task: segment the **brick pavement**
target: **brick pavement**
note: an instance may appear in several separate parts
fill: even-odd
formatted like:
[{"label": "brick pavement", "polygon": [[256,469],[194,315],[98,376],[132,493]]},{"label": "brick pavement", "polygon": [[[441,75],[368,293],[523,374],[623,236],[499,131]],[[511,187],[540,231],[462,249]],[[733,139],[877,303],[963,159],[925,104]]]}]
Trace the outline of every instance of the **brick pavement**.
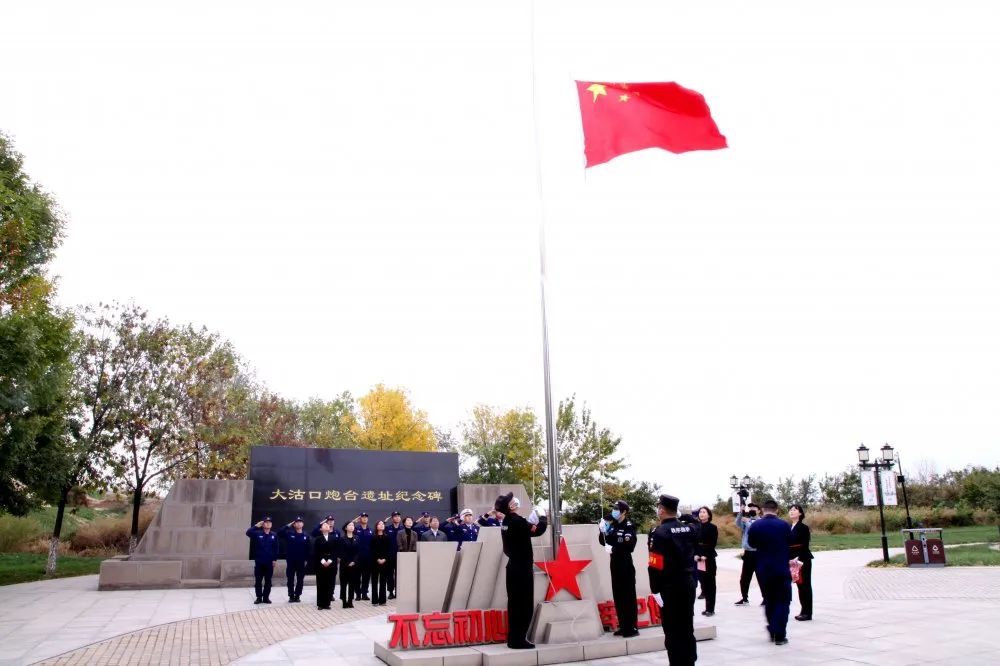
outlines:
[{"label": "brick pavement", "polygon": [[361,601],[354,609],[333,608],[329,611],[319,611],[311,604],[278,604],[271,607],[203,617],[156,626],[133,632],[78,649],[38,663],[48,665],[94,665],[195,664],[216,665],[227,664],[291,637],[395,611],[395,604],[375,607]]},{"label": "brick pavement", "polygon": [[844,596],[850,599],[881,600],[963,599],[976,600],[1000,600],[1000,567],[949,567],[945,568],[864,568],[857,571],[844,582]]}]

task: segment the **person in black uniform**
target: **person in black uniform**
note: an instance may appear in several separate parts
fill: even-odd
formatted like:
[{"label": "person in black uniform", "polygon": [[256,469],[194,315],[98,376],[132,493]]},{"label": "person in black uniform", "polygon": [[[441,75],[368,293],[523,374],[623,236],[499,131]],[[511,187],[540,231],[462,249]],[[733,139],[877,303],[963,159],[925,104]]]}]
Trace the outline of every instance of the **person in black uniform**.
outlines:
[{"label": "person in black uniform", "polygon": [[320,534],[315,539],[313,545],[314,568],[316,575],[317,599],[317,609],[322,610],[329,610],[332,599],[337,570],[337,560],[339,548],[339,540],[332,535],[332,526],[330,522],[324,521],[318,527]]},{"label": "person in black uniform", "polygon": [[698,540],[695,549],[696,568],[700,570],[700,578],[702,593],[705,603],[705,609],[701,614],[708,617],[714,616],[717,591],[716,585],[717,571],[717,555],[716,548],[718,540],[718,528],[712,523],[713,513],[709,507],[703,506],[698,510],[697,515],[700,524]]},{"label": "person in black uniform", "polygon": [[670,666],[692,666],[697,659],[696,640],[694,635],[693,618],[695,598],[695,585],[692,573],[694,566],[694,550],[698,536],[698,529],[696,525],[682,523],[677,517],[678,498],[668,495],[660,495],[657,507],[657,515],[661,523],[649,534],[649,557],[648,572],[651,591],[657,604],[661,606],[661,622]]},{"label": "person in black uniform", "polygon": [[328,515],[313,529],[310,535],[315,539],[316,537],[320,536],[322,532],[321,529],[323,522],[328,523],[331,529],[329,533],[332,538],[338,540],[342,537],[340,531],[336,529],[336,523],[333,515]]},{"label": "person in black uniform", "polygon": [[270,516],[264,516],[262,520],[249,528],[246,533],[254,547],[254,555],[255,565],[254,569],[256,598],[254,604],[271,604],[269,597],[271,589],[274,564],[278,557],[278,537],[272,530],[272,520]]},{"label": "person in black uniform", "polygon": [[797,584],[799,599],[801,607],[800,614],[794,617],[799,621],[808,621],[812,620],[813,604],[811,581],[811,573],[813,556],[810,549],[810,529],[804,522],[806,514],[805,510],[800,504],[792,504],[789,510],[789,517],[792,521],[790,554],[792,559],[798,559],[802,564],[800,571],[800,580]]},{"label": "person in black uniform", "polygon": [[768,631],[772,641],[777,645],[783,645],[788,643],[786,632],[791,598],[791,578],[789,566],[791,537],[791,525],[777,517],[778,504],[771,499],[762,504],[764,516],[753,524],[748,531],[748,543],[757,550],[756,567],[756,574],[763,592]]},{"label": "person in black uniform", "polygon": [[340,571],[341,584],[340,595],[344,608],[353,608],[353,600],[357,598],[359,573],[358,563],[360,546],[358,537],[354,533],[354,522],[348,522],[344,529],[344,534],[339,543]]},{"label": "person in black uniform", "polygon": [[390,564],[387,579],[388,600],[395,599],[397,562],[398,545],[397,538],[398,532],[403,529],[401,514],[397,511],[393,511],[391,515],[391,520],[387,522],[386,529],[386,533],[390,538],[391,551],[390,552]]},{"label": "person in black uniform", "polygon": [[372,588],[371,597],[372,605],[384,605],[386,601],[386,591],[388,580],[392,547],[392,541],[387,533],[384,521],[379,520],[376,524],[374,533],[372,537],[370,546],[371,560],[371,584]]},{"label": "person in black uniform", "polygon": [[636,543],[636,528],[629,516],[629,506],[624,500],[618,500],[613,506],[610,522],[602,520],[598,538],[600,543],[611,547],[610,567],[613,597],[619,626],[613,635],[627,637],[637,636],[637,606],[635,572],[632,556]]},{"label": "person in black uniform", "polygon": [[496,517],[496,512],[494,510],[487,513],[482,514],[477,521],[480,526],[485,527],[500,527],[500,521]]},{"label": "person in black uniform", "polygon": [[508,558],[506,570],[506,588],[508,600],[508,631],[507,646],[513,649],[534,649],[535,645],[527,640],[527,633],[532,619],[534,608],[534,592],[533,575],[534,561],[531,537],[543,535],[547,526],[545,516],[539,516],[535,525],[517,513],[520,503],[511,492],[497,498],[494,508],[501,523],[501,534],[503,550]]},{"label": "person in black uniform", "polygon": [[309,559],[310,543],[309,535],[303,532],[304,522],[302,516],[296,516],[294,520],[285,526],[279,531],[278,535],[285,543],[286,571],[289,602],[299,602],[303,588],[304,578]]}]

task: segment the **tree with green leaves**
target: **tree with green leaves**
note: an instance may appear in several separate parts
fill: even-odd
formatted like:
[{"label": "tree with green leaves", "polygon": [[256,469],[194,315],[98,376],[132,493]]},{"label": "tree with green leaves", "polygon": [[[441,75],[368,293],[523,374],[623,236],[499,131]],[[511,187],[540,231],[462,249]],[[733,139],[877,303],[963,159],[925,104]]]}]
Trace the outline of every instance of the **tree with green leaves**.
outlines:
[{"label": "tree with green leaves", "polygon": [[818,482],[821,503],[846,507],[863,507],[863,499],[860,474],[857,468],[851,466],[846,468],[844,472],[834,475],[827,474]]},{"label": "tree with green leaves", "polygon": [[353,437],[349,426],[354,410],[354,400],[349,391],[345,391],[331,401],[313,397],[298,407],[298,419],[300,431],[300,438],[306,445],[325,448],[356,448],[357,444]]},{"label": "tree with green leaves", "polygon": [[618,500],[623,500],[629,504],[631,517],[640,533],[652,528],[656,521],[656,504],[659,493],[658,489],[654,484],[644,481],[637,484],[628,480],[620,481],[611,481],[601,482],[597,492],[589,491],[574,505],[561,516],[567,524],[584,524],[595,523],[610,514],[611,503]]},{"label": "tree with green leaves", "polygon": [[54,494],[68,463],[64,451],[72,402],[72,370],[73,320],[71,314],[54,306],[51,301],[53,287],[45,276],[46,268],[60,242],[64,222],[53,199],[23,171],[23,157],[12,148],[9,138],[0,133],[0,508],[14,514],[23,514]]},{"label": "tree with green leaves", "polygon": [[[607,428],[598,425],[586,403],[577,406],[575,395],[559,403],[556,424],[556,443],[558,452],[562,499],[565,507],[571,507],[598,490],[602,482],[615,480],[617,473],[625,467],[624,461],[617,453],[622,440]],[[545,487],[544,497],[547,497],[547,473]]]},{"label": "tree with green leaves", "polygon": [[472,409],[469,420],[462,424],[463,440],[458,448],[464,469],[461,480],[466,483],[499,484],[523,484],[532,496],[531,501],[536,501],[543,491],[543,469],[544,463],[541,426],[531,408],[514,408],[504,411],[485,405],[478,405]]}]

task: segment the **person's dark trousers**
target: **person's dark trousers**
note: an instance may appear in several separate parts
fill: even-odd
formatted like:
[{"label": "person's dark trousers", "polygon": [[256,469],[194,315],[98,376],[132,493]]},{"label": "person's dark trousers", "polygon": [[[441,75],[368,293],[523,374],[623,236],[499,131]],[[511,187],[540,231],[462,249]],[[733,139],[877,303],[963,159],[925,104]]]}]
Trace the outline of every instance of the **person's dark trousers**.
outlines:
[{"label": "person's dark trousers", "polygon": [[611,560],[611,577],[613,597],[620,630],[624,633],[631,633],[637,629],[637,604],[635,580],[635,570],[630,557],[621,561]]},{"label": "person's dark trousers", "polygon": [[[741,593],[743,599],[748,599],[750,584],[755,572],[757,555],[755,551],[746,550],[743,555],[740,582]],[[758,584],[761,589],[763,595],[763,586],[758,576]]]},{"label": "person's dark trousers", "polygon": [[811,583],[811,572],[813,560],[809,558],[803,562],[800,572],[801,574],[801,581],[797,584],[799,599],[801,606],[801,615],[811,618],[813,611],[813,597]]},{"label": "person's dark trousers", "polygon": [[272,585],[273,566],[273,562],[263,564],[255,563],[254,573],[255,579],[255,592],[258,599],[268,600]]},{"label": "person's dark trousers", "polygon": [[360,586],[357,592],[357,598],[369,597],[369,587],[372,570],[372,559],[368,556],[364,556],[359,558],[357,565],[359,582]]},{"label": "person's dark trousers", "polygon": [[716,583],[717,573],[717,565],[716,558],[712,557],[706,557],[705,561],[706,569],[702,572],[700,577],[702,590],[705,602],[705,610],[709,612],[714,612],[715,608],[717,591]]},{"label": "person's dark trousers", "polygon": [[396,587],[397,558],[394,556],[389,558],[388,562],[387,585],[388,594],[395,597]]},{"label": "person's dark trousers", "polygon": [[346,563],[342,563],[340,570],[341,585],[340,590],[340,598],[342,602],[348,606],[353,605],[353,600],[358,597],[358,578],[357,565],[350,567]]},{"label": "person's dark trousers", "polygon": [[293,563],[286,561],[286,571],[288,594],[289,598],[296,598],[300,597],[303,589],[304,579],[306,567],[304,562]]},{"label": "person's dark trousers", "polygon": [[329,608],[331,604],[336,576],[336,562],[328,567],[316,564],[316,572],[317,608]]},{"label": "person's dark trousers", "polygon": [[695,598],[695,586],[693,578],[689,585],[680,585],[663,590],[661,595],[665,603],[661,611],[661,618],[669,666],[693,666],[697,659],[696,639],[694,635],[693,618]]},{"label": "person's dark trousers", "polygon": [[764,595],[765,611],[767,622],[767,629],[777,641],[786,638],[788,617],[791,600],[791,576],[773,576],[760,581]]},{"label": "person's dark trousers", "polygon": [[383,564],[373,563],[371,577],[371,600],[373,604],[386,604],[386,592],[389,572],[391,568],[389,559]]},{"label": "person's dark trousers", "polygon": [[527,566],[513,566],[509,561],[506,568],[506,588],[508,599],[508,633],[507,642],[508,646],[513,647],[523,644],[527,639],[527,634],[532,618],[534,609],[533,594],[533,565],[529,562]]}]

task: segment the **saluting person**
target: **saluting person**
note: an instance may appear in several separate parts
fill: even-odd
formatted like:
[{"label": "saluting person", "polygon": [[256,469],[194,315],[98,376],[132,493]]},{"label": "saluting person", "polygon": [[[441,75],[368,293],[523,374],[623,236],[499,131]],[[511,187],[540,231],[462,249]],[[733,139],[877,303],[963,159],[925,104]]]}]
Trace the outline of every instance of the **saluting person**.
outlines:
[{"label": "saluting person", "polygon": [[501,535],[504,553],[509,557],[506,569],[506,588],[508,600],[508,633],[507,646],[513,649],[534,649],[535,645],[527,640],[527,633],[532,619],[534,608],[534,592],[533,575],[534,561],[531,537],[544,535],[547,525],[545,516],[538,516],[533,512],[535,523],[531,523],[517,513],[521,502],[512,493],[508,493],[497,498],[494,508],[497,518],[501,520]]},{"label": "saluting person", "polygon": [[331,522],[324,521],[319,524],[318,529],[320,533],[314,540],[313,545],[314,568],[316,576],[317,598],[317,609],[322,610],[329,610],[333,596],[333,592],[337,573],[337,561],[339,549],[339,539],[333,536]]},{"label": "saluting person", "polygon": [[278,557],[278,537],[272,530],[272,520],[270,516],[264,516],[261,520],[249,528],[246,533],[254,547],[254,555],[255,565],[254,570],[256,598],[254,604],[271,604],[269,597],[271,589],[274,564]]},{"label": "saluting person", "polygon": [[454,537],[458,544],[457,549],[461,550],[463,543],[472,542],[477,541],[480,527],[474,520],[473,512],[467,508],[460,513],[461,521],[454,532]]},{"label": "saluting person", "polygon": [[694,560],[694,550],[698,534],[696,525],[682,523],[677,516],[678,498],[668,495],[660,495],[657,507],[657,515],[661,523],[649,534],[649,557],[648,572],[651,591],[657,604],[661,606],[661,622],[670,666],[692,666],[697,658],[696,640],[694,635],[693,618],[695,598],[695,584],[693,576]]},{"label": "saluting person", "polygon": [[365,600],[370,600],[368,592],[372,566],[371,545],[373,531],[369,526],[369,513],[363,512],[354,521],[354,534],[358,541],[359,550],[358,559],[358,588],[359,594],[358,599]]},{"label": "saluting person", "polygon": [[613,635],[627,637],[638,636],[635,568],[631,557],[636,544],[636,528],[629,515],[629,506],[624,500],[619,500],[612,506],[611,521],[602,520],[598,538],[600,543],[611,547],[610,567],[613,597],[619,626]]},{"label": "saluting person", "polygon": [[294,520],[283,527],[278,534],[279,538],[285,541],[286,571],[288,595],[290,604],[300,602],[304,579],[309,560],[310,544],[310,537],[303,532],[304,522],[302,516],[296,516]]},{"label": "saluting person", "polygon": [[341,533],[336,527],[336,522],[332,514],[327,516],[312,530],[311,535],[314,539],[322,534],[321,527],[324,522],[329,524],[330,530],[329,534],[333,538],[339,540],[341,537]]},{"label": "saluting person", "polygon": [[418,520],[414,526],[414,528],[418,534],[418,536],[421,535],[430,528],[430,519],[431,517],[429,512],[423,511]]},{"label": "saluting person", "polygon": [[387,521],[385,530],[390,539],[391,550],[390,555],[390,563],[387,580],[388,600],[395,599],[396,583],[397,561],[398,546],[397,537],[399,531],[403,529],[401,515],[399,511],[393,511],[391,515],[391,520]]},{"label": "saluting person", "polygon": [[500,527],[500,521],[496,517],[496,510],[492,510],[481,515],[476,523],[483,527]]}]

